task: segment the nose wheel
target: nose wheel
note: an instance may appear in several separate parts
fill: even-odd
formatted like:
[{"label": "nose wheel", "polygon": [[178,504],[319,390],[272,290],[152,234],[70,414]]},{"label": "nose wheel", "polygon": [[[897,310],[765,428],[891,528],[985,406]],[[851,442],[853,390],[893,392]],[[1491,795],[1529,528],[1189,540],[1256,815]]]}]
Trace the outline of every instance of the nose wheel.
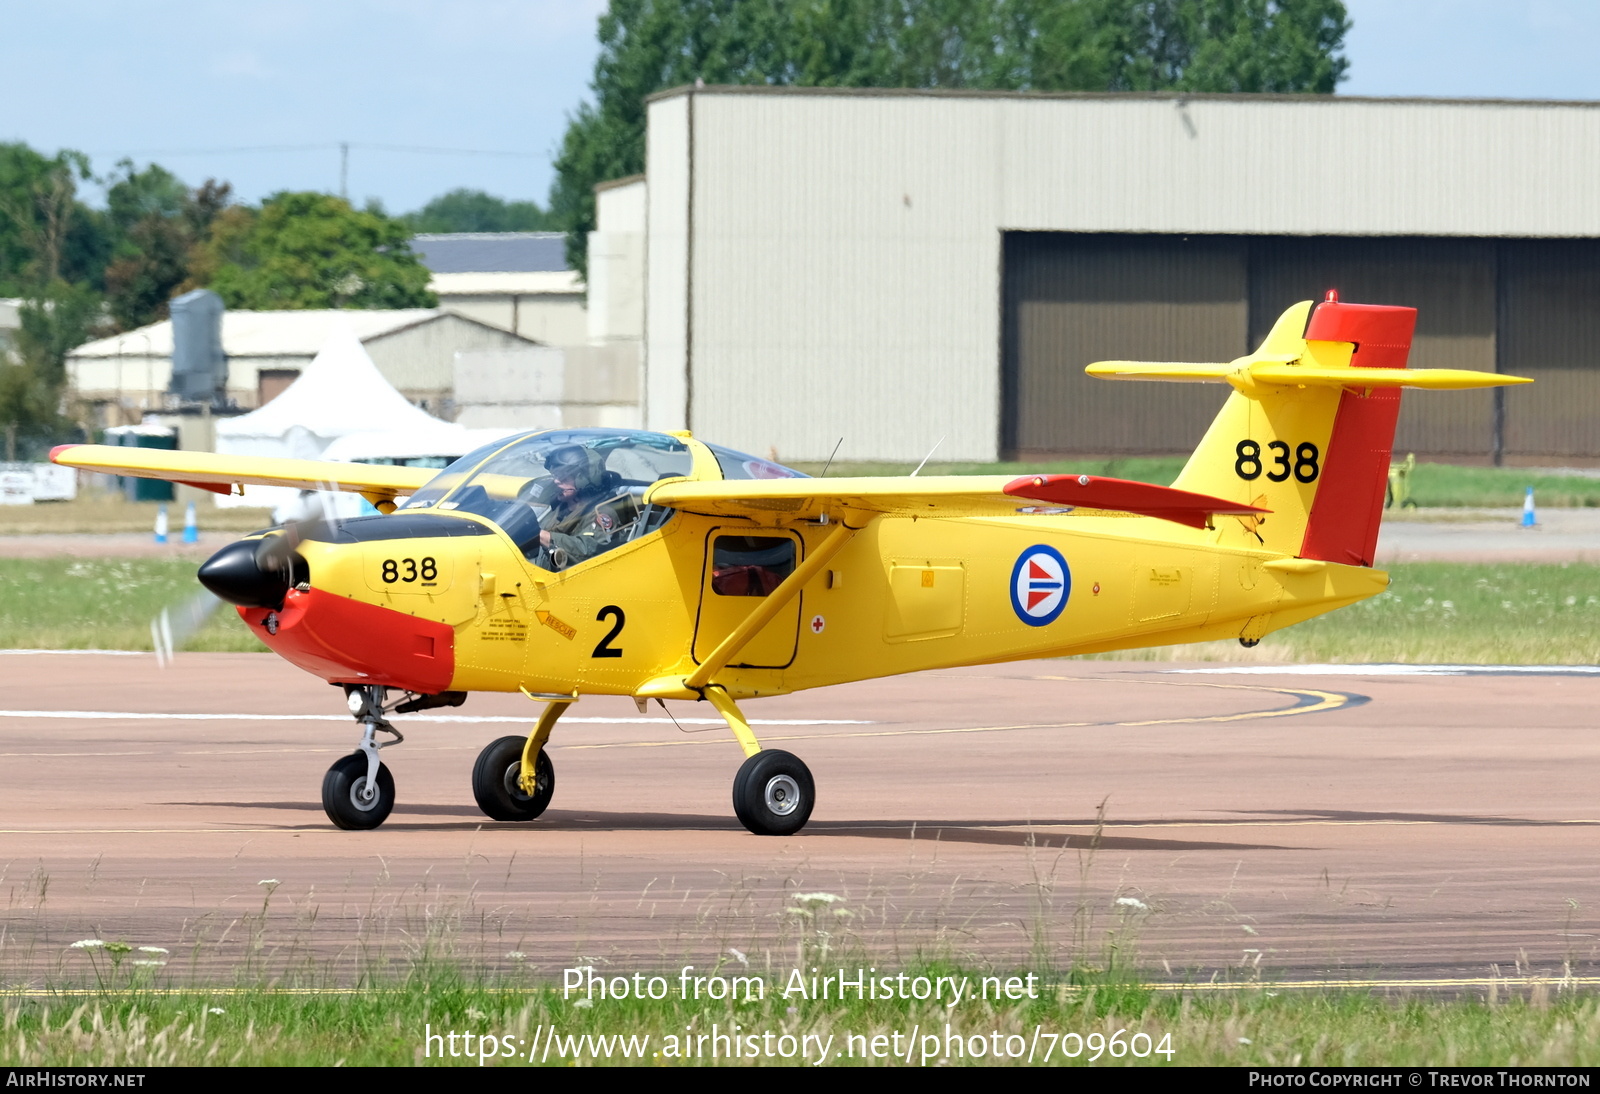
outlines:
[{"label": "nose wheel", "polygon": [[322,789],[323,806],[328,816],[337,827],[347,830],[366,830],[376,828],[386,820],[393,808],[396,800],[395,784],[389,769],[381,763],[377,765],[375,778],[369,778],[368,756],[362,752],[356,752],[335,762],[326,773]]},{"label": "nose wheel", "polygon": [[[404,741],[403,735],[389,724],[385,715],[391,709],[407,710],[405,703],[398,703],[392,708],[386,707],[387,689],[380,686],[345,685],[348,709],[362,726],[362,737],[356,752],[335,762],[325,774],[322,790],[323,807],[328,817],[337,827],[347,830],[370,830],[382,824],[392,812],[396,798],[394,780],[387,767],[378,760],[379,749]],[[395,737],[394,741],[379,743],[376,735],[381,732]]]},{"label": "nose wheel", "polygon": [[748,757],[735,777],[733,789],[733,805],[737,817],[748,830],[758,835],[789,835],[800,830],[808,820],[815,803],[814,781],[808,767],[797,757],[783,750],[762,750]]}]

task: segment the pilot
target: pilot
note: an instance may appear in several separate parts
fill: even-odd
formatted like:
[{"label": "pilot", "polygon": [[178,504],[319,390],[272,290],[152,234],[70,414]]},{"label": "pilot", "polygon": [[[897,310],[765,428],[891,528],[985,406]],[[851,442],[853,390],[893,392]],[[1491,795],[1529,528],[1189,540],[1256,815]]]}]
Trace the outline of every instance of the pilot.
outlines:
[{"label": "pilot", "polygon": [[551,569],[561,570],[599,554],[614,528],[596,508],[604,496],[604,459],[600,454],[578,445],[569,445],[553,450],[545,460],[554,488],[537,540]]}]

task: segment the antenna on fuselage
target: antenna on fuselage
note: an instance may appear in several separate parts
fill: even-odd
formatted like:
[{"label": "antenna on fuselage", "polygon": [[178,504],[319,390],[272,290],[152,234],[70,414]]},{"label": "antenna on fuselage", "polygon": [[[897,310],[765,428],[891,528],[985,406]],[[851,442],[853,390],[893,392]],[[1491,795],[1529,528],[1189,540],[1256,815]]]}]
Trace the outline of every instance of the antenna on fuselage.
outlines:
[{"label": "antenna on fuselage", "polygon": [[926,464],[934,453],[946,438],[947,434],[941,436],[928,453],[908,477],[916,477]]},{"label": "antenna on fuselage", "polygon": [[822,471],[818,477],[825,477],[829,468],[842,443],[844,438],[841,436],[830,455]]}]

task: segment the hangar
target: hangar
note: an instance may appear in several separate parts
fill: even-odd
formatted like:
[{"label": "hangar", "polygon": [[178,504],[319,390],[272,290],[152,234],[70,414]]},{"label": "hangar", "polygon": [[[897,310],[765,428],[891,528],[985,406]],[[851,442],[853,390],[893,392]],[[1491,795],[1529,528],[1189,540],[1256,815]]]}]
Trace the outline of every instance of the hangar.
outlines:
[{"label": "hangar", "polygon": [[1509,371],[1539,380],[1511,393],[1408,394],[1396,447],[1428,457],[1520,464],[1600,461],[1600,109],[1591,102],[1471,101],[1268,95],[1040,94],[706,86],[665,91],[649,100],[646,176],[602,187],[590,282],[642,284],[645,418],[650,428],[690,428],[729,444],[797,460],[823,460],[841,436],[840,460],[918,460],[939,440],[938,460],[1189,451],[1226,393],[1222,389],[1090,381],[1081,370],[1096,359],[1227,360],[1247,352],[1286,305],[1336,288],[1344,299],[1419,307],[1413,365]]}]

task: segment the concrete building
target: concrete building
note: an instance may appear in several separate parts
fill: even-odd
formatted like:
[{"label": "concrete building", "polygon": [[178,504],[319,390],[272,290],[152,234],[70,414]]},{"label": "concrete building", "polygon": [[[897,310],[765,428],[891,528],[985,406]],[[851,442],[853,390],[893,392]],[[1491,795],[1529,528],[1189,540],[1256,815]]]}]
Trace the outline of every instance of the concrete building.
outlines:
[{"label": "concrete building", "polygon": [[[456,422],[474,428],[640,427],[641,423],[641,367],[644,308],[645,187],[641,176],[601,185],[596,195],[606,228],[590,234],[588,247],[589,283],[584,287],[567,271],[579,293],[587,289],[587,309],[578,315],[583,329],[574,330],[563,316],[560,337],[549,337],[550,347],[528,353],[487,350],[459,353],[455,371]],[[522,264],[564,265],[564,236],[527,234]],[[491,259],[473,256],[468,244],[501,247],[492,236],[418,236],[418,240],[463,240],[460,261],[484,267]],[[488,278],[489,274],[435,275],[435,292],[450,284],[445,277]],[[472,313],[489,321],[508,316],[503,302],[499,312],[479,311]],[[533,246],[544,247],[542,260],[533,255]],[[459,297],[451,297],[451,307],[460,307]],[[430,266],[436,252],[429,243]]]},{"label": "concrete building", "polygon": [[588,337],[584,284],[576,272],[568,268],[565,257],[565,236],[559,233],[456,233],[417,235],[411,246],[434,275],[428,287],[437,295],[441,307],[551,346],[584,345]]},{"label": "concrete building", "polygon": [[[644,419],[651,428],[682,428],[745,449],[820,461],[843,436],[839,459],[919,459],[942,438],[938,459],[987,461],[1004,455],[1187,452],[1222,400],[1225,388],[1093,382],[1081,372],[1094,359],[1227,360],[1249,351],[1284,307],[1336,287],[1345,300],[1419,307],[1413,365],[1504,370],[1537,378],[1537,384],[1502,393],[1407,393],[1397,447],[1423,455],[1530,463],[1600,459],[1600,126],[1600,104],[1160,94],[1023,94],[682,87],[653,97],[648,106],[647,178],[602,191],[590,307],[633,275],[643,289]],[[631,315],[620,287],[602,309]]]},{"label": "concrete building", "polygon": [[[385,378],[412,402],[439,417],[454,418],[454,374],[456,354],[476,351],[523,352],[540,348],[536,342],[480,320],[435,308],[385,311],[333,310],[266,312],[229,311],[222,318],[222,346],[228,362],[227,396],[241,408],[261,407],[297,378],[339,325],[349,325]],[[67,355],[68,380],[77,397],[97,407],[101,426],[139,420],[144,412],[165,406],[173,347],[172,322],[165,321],[80,346]]]}]

